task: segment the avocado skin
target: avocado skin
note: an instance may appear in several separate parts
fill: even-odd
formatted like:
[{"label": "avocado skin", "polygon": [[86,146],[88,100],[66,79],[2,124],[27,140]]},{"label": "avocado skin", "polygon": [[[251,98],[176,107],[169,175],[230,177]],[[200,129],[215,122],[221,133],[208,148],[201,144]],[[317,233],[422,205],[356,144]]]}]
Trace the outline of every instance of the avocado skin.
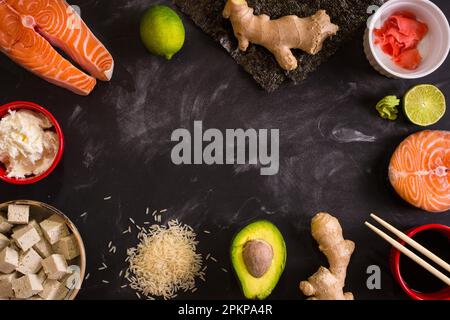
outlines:
[{"label": "avocado skin", "polygon": [[[276,286],[284,270],[287,257],[286,245],[283,237],[278,228],[272,222],[265,220],[258,220],[247,225],[236,234],[231,243],[230,254],[233,267],[242,289],[244,296],[248,299],[257,299],[262,300],[268,297]],[[260,278],[255,278],[249,273],[243,260],[242,253],[245,244],[249,241],[254,239],[260,239],[265,241],[271,245],[273,250],[274,256],[269,270]]]}]

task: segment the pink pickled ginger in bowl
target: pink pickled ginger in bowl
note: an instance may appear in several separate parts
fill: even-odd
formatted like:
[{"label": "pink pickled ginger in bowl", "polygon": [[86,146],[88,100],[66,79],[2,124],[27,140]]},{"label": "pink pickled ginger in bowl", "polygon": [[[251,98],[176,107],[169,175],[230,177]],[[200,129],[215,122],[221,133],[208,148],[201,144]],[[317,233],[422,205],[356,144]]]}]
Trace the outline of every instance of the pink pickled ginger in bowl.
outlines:
[{"label": "pink pickled ginger in bowl", "polygon": [[[377,71],[386,76],[395,78],[414,79],[429,75],[440,67],[447,57],[450,49],[450,29],[449,24],[444,14],[435,4],[428,0],[390,0],[378,9],[369,22],[364,41],[364,47],[366,55],[370,63]],[[400,39],[400,46],[389,44],[394,37],[382,38],[388,34]],[[405,31],[408,36],[402,38],[401,34],[395,34],[396,29]],[[394,28],[386,29],[392,22]]]}]

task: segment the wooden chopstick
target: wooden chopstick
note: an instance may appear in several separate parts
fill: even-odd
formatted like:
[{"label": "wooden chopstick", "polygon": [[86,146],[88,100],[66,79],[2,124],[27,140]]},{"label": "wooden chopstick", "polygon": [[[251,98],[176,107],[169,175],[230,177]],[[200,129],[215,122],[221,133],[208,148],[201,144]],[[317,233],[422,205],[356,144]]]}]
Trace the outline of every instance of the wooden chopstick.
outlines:
[{"label": "wooden chopstick", "polygon": [[408,244],[419,252],[421,253],[437,264],[448,272],[450,272],[450,264],[449,264],[439,257],[405,234],[388,223],[374,214],[369,215],[383,226]]},{"label": "wooden chopstick", "polygon": [[450,287],[450,278],[445,275],[438,270],[427,262],[405,247],[385,233],[368,222],[366,220],[365,225],[367,226],[381,237],[384,239],[401,252],[418,264],[425,269],[444,282]]}]

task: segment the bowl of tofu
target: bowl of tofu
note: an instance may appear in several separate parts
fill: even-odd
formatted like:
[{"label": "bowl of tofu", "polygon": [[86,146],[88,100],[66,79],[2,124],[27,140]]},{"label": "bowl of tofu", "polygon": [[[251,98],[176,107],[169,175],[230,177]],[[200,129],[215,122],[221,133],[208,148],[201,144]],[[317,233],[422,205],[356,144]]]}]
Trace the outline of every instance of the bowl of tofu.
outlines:
[{"label": "bowl of tofu", "polygon": [[0,204],[0,300],[75,300],[84,278],[86,266],[86,257],[85,248],[79,232],[70,219],[57,209],[44,203],[28,200],[18,200]]}]

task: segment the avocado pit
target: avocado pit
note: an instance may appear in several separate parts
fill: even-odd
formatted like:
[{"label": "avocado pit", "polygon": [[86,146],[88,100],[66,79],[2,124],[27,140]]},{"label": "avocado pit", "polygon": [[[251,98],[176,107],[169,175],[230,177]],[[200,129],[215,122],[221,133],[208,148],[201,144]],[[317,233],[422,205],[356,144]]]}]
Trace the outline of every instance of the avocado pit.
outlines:
[{"label": "avocado pit", "polygon": [[271,245],[265,241],[260,239],[253,239],[246,242],[242,252],[244,263],[248,271],[253,277],[257,278],[261,278],[269,269],[271,265],[274,256],[273,249]]}]

